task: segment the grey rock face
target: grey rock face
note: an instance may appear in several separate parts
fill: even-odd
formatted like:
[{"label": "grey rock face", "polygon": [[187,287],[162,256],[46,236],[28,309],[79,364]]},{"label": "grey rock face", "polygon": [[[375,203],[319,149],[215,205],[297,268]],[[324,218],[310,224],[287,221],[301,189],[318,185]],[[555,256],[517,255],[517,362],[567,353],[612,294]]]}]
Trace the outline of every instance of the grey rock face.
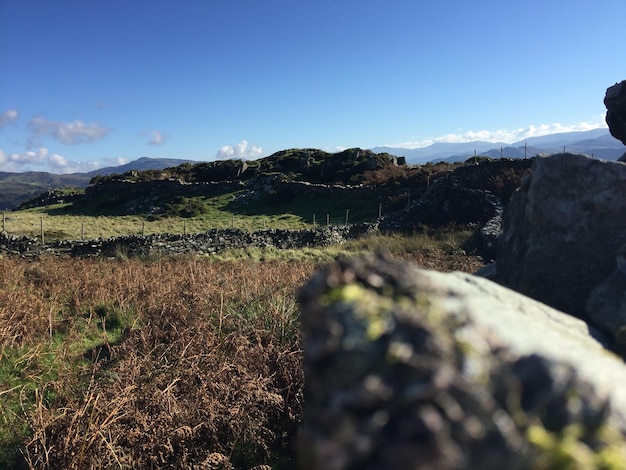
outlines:
[{"label": "grey rock face", "polygon": [[590,319],[593,323],[615,338],[618,346],[626,351],[626,275],[617,270],[597,287],[592,292],[587,303],[587,312]]},{"label": "grey rock face", "polygon": [[618,162],[595,160],[582,155],[560,154],[535,159],[532,172],[524,181],[521,188],[514,194],[503,218],[503,233],[499,239],[497,263],[498,277],[505,284],[515,290],[575,316],[585,318],[585,305],[592,290],[606,279],[616,268],[615,256],[618,250],[626,241],[626,165]]},{"label": "grey rock face", "polygon": [[626,465],[626,457],[621,449],[625,427],[626,393],[614,384],[626,381],[626,366],[589,335],[586,323],[486,280],[462,273],[445,274],[429,271],[381,257],[371,256],[341,261],[321,271],[300,291],[306,385],[302,442],[300,448],[300,464],[302,469],[503,469],[546,468],[600,468],[603,457],[611,453],[618,465]]},{"label": "grey rock face", "polygon": [[626,244],[619,249],[616,258],[616,269],[607,279],[593,290],[587,302],[587,313],[591,321],[612,336],[615,340],[617,348],[623,353],[626,353]]},{"label": "grey rock face", "polygon": [[623,81],[608,88],[604,99],[604,103],[607,109],[606,121],[612,136],[626,144],[626,81]]}]

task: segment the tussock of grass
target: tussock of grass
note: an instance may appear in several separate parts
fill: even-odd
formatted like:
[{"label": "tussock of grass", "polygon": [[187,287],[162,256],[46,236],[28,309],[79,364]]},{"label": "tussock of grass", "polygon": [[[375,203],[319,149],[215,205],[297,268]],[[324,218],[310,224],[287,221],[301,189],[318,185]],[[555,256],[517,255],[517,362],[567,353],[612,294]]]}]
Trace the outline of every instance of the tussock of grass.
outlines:
[{"label": "tussock of grass", "polygon": [[483,266],[483,261],[478,258],[466,255],[461,248],[463,244],[472,234],[471,228],[444,227],[437,230],[431,230],[421,233],[414,233],[410,235],[396,234],[376,234],[348,241],[342,244],[316,248],[286,249],[280,249],[273,247],[249,247],[242,249],[233,249],[225,250],[216,255],[211,255],[211,259],[217,261],[250,261],[259,262],[271,260],[296,261],[310,261],[318,264],[331,262],[343,256],[352,256],[374,251],[383,252],[395,257],[412,261],[427,269],[434,269],[446,271],[456,270],[472,272]]}]

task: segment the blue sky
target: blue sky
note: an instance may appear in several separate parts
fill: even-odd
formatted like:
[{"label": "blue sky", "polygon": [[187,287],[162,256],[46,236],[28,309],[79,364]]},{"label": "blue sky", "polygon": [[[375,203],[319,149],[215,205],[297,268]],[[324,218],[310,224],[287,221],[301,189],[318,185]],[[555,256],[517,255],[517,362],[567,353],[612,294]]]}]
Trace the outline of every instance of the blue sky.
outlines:
[{"label": "blue sky", "polygon": [[207,160],[232,157],[258,158],[289,147],[313,147],[332,151],[352,147],[400,146],[416,147],[439,141],[487,140],[513,142],[534,135],[603,126],[605,110],[602,102],[606,88],[626,78],[623,43],[625,0],[543,0],[509,1],[323,0],[0,0],[0,171],[86,171],[147,156]]}]

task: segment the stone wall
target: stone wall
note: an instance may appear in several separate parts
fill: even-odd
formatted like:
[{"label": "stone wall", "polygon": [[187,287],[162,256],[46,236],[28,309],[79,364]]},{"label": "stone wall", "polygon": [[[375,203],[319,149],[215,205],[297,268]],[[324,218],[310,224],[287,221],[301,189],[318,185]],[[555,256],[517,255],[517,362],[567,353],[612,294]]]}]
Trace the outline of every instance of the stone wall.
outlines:
[{"label": "stone wall", "polygon": [[248,232],[237,229],[214,229],[203,233],[188,235],[157,234],[146,236],[129,236],[83,241],[59,241],[43,245],[35,238],[15,236],[0,232],[0,253],[25,257],[35,257],[43,254],[62,255],[76,257],[90,257],[99,256],[112,257],[121,255],[130,257],[141,256],[190,254],[214,254],[229,248],[260,247],[274,247],[280,249],[288,249],[326,246],[357,238],[378,231],[377,224],[355,224],[344,226],[335,226],[304,230],[284,230],[276,229]]}]

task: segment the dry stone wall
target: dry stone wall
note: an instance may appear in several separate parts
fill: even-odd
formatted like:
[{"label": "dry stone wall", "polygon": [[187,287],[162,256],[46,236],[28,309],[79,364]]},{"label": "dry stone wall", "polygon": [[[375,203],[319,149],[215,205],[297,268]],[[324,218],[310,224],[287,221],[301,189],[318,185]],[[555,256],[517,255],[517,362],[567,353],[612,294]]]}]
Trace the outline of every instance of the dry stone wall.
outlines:
[{"label": "dry stone wall", "polygon": [[128,257],[162,255],[199,254],[214,254],[230,248],[259,247],[271,247],[286,249],[327,246],[363,236],[378,230],[377,224],[352,224],[354,225],[323,227],[306,230],[281,230],[277,229],[249,232],[237,229],[214,229],[203,233],[188,235],[157,234],[146,236],[129,236],[83,241],[61,241],[42,245],[40,241],[34,238],[9,235],[4,232],[0,233],[0,253],[25,257],[34,257],[44,254],[63,255],[75,257],[88,257],[101,256],[110,257],[123,255]]}]

